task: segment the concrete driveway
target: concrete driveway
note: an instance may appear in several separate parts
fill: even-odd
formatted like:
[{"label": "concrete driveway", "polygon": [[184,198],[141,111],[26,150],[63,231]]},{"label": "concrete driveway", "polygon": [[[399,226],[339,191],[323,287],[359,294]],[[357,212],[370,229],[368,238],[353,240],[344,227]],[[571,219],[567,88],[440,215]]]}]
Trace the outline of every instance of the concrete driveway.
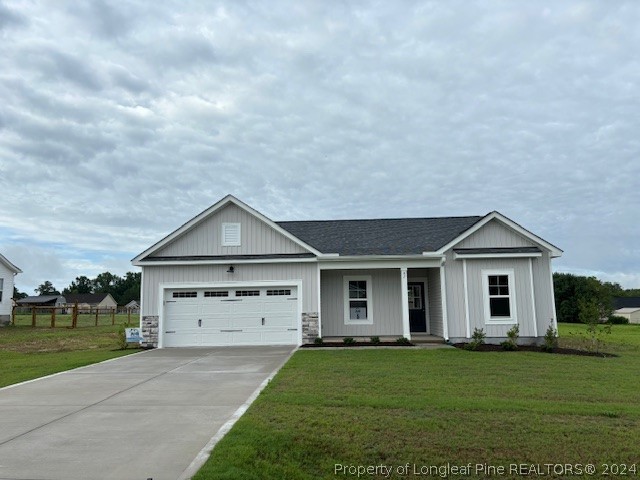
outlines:
[{"label": "concrete driveway", "polygon": [[98,479],[131,480],[174,480],[192,473],[198,462],[207,458],[202,451],[222,427],[237,417],[254,397],[257,390],[284,364],[294,347],[220,347],[153,350],[78,369],[0,390],[0,479],[75,480]]}]

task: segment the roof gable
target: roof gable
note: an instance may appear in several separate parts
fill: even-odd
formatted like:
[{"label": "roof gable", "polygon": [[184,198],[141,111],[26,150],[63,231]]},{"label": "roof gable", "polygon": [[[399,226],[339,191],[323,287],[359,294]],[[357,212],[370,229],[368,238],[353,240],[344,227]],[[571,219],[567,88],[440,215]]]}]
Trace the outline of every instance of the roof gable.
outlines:
[{"label": "roof gable", "polygon": [[[195,217],[139,255],[131,261],[135,265],[146,258],[159,257],[221,257],[237,255],[266,254],[273,253],[277,254],[284,253],[298,254],[307,253],[319,255],[318,251],[290,233],[268,218],[231,195],[227,196]],[[244,239],[239,247],[233,246],[225,246],[221,244],[219,227],[226,222],[241,223],[241,237]],[[268,251],[277,245],[286,251]],[[270,236],[270,242],[265,238]]]},{"label": "roof gable", "polygon": [[[562,255],[562,250],[529,231],[510,219],[496,211],[492,211],[468,229],[439,249],[437,253],[443,253],[452,248],[462,246],[469,248],[478,247],[510,247],[533,246],[540,246],[549,251],[552,257],[558,257]],[[493,236],[497,237],[492,245],[487,244],[488,239]],[[475,233],[485,228],[488,229],[477,235]],[[496,242],[504,242],[504,245],[495,245]]]}]

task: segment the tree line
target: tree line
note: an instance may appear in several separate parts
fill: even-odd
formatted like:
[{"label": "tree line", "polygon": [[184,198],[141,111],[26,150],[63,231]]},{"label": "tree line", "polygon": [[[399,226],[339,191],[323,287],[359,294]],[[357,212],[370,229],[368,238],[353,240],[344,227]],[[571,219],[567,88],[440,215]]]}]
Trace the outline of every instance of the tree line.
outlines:
[{"label": "tree line", "polygon": [[618,283],[604,282],[594,277],[579,276],[567,273],[553,273],[557,320],[561,322],[578,323],[589,323],[592,319],[601,320],[610,318],[614,309],[614,297],[623,297],[640,296],[640,289],[623,289]]},{"label": "tree line", "polygon": [[[53,285],[51,281],[46,281],[41,284],[34,290],[37,295],[54,295],[100,293],[109,293],[119,305],[124,305],[133,300],[140,301],[141,277],[141,272],[128,272],[122,277],[111,273],[107,271],[102,273],[91,279],[85,276],[76,277],[69,286],[60,291]],[[28,296],[26,293],[20,292],[14,287],[14,298],[17,299]]]}]

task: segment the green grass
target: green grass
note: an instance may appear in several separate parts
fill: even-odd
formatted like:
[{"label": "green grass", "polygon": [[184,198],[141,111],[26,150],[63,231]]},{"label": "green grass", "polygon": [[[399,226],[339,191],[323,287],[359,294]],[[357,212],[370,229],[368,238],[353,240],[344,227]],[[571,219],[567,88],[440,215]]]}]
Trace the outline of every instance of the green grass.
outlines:
[{"label": "green grass", "polygon": [[[461,350],[301,350],[295,354],[215,449],[195,479],[299,479],[336,478],[334,465],[405,465],[428,466],[481,464],[507,467],[507,472],[499,478],[522,478],[509,472],[509,464],[584,463],[612,463],[640,464],[640,390],[636,379],[640,378],[640,326],[614,326],[607,348],[620,356],[611,358],[558,355],[530,352],[472,352]],[[575,334],[584,326],[560,325],[561,342],[575,344]],[[487,478],[486,473],[473,471],[463,478]],[[406,478],[416,475],[395,475],[391,478]]]},{"label": "green grass", "polygon": [[113,326],[112,325],[72,329],[68,328],[51,328],[19,326],[0,327],[0,387],[109,359],[132,353],[139,350],[131,348],[119,351],[118,334],[119,325]]}]

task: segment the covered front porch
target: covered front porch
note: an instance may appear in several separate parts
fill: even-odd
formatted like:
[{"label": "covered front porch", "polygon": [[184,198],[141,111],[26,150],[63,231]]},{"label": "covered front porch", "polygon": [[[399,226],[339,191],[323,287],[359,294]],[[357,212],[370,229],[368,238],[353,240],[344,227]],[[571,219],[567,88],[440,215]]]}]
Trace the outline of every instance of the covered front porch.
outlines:
[{"label": "covered front porch", "polygon": [[442,341],[448,337],[447,332],[445,308],[446,296],[443,286],[443,272],[440,258],[419,261],[414,265],[400,264],[389,262],[370,263],[364,268],[358,268],[362,264],[348,265],[338,262],[320,267],[320,312],[319,319],[320,335],[326,340],[349,337],[360,338],[380,337],[381,340],[402,337],[419,342]]}]

